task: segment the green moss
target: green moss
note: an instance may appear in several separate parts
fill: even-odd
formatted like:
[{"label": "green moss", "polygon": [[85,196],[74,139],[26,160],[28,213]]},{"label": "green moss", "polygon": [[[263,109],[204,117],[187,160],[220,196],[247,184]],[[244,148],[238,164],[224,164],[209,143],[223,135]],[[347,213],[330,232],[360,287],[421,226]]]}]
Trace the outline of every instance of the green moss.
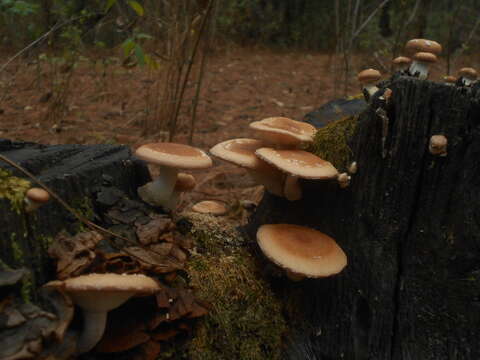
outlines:
[{"label": "green moss", "polygon": [[23,204],[25,193],[30,187],[31,183],[27,180],[18,177],[12,176],[10,172],[1,168],[0,169],[0,199],[4,198],[10,201],[13,210],[19,215],[23,210]]},{"label": "green moss", "polygon": [[233,228],[220,224],[218,218],[195,215],[194,224],[192,233],[196,241],[197,250],[193,252],[187,267],[190,283],[198,297],[208,302],[211,306],[209,314],[200,320],[196,328],[195,336],[190,346],[189,358],[193,360],[226,359],[280,359],[282,347],[282,338],[286,331],[286,325],[282,313],[281,303],[272,291],[268,283],[262,277],[255,259],[242,244],[241,236]]},{"label": "green moss", "polygon": [[[72,202],[71,204],[72,208],[79,212],[83,216],[88,219],[93,219],[94,215],[93,205],[91,199],[87,197],[83,197]],[[75,230],[78,232],[88,231],[89,230],[85,224],[80,221],[78,221],[78,228]]]},{"label": "green moss", "polygon": [[17,235],[14,231],[10,236],[10,242],[12,251],[13,259],[17,264],[19,264],[23,265],[24,261],[24,255],[22,249],[22,248],[18,243]]},{"label": "green moss", "polygon": [[353,136],[357,121],[357,117],[347,117],[333,122],[317,130],[313,143],[308,150],[309,151],[326,160],[332,163],[337,169],[341,170],[346,168],[351,159],[352,152],[348,144],[349,139]]}]

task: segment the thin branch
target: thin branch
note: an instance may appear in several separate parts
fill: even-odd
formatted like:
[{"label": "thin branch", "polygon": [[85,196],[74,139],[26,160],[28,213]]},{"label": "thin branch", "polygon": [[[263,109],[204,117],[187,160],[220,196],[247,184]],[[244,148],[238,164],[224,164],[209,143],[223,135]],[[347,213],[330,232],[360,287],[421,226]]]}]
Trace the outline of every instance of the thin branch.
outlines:
[{"label": "thin branch", "polygon": [[375,8],[372,12],[367,18],[359,27],[352,37],[351,42],[355,39],[368,24],[379,10],[388,2],[391,0],[385,0],[381,2],[377,8]]}]

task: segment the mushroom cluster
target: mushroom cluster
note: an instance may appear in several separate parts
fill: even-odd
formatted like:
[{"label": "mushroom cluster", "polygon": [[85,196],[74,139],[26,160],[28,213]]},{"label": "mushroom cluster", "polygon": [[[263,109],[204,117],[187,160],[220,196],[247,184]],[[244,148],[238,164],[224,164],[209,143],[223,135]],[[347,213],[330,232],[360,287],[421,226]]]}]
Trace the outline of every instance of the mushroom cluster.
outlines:
[{"label": "mushroom cluster", "polygon": [[302,146],[312,143],[316,129],[312,125],[283,117],[270,117],[265,119],[251,123],[250,127],[259,139],[252,139],[244,138],[227,140],[216,145],[209,150],[211,154],[221,159],[246,168],[255,181],[264,186],[267,191],[277,196],[293,201],[302,199],[302,190],[298,182],[298,178],[313,179],[336,179],[338,172],[331,163],[301,149]]}]

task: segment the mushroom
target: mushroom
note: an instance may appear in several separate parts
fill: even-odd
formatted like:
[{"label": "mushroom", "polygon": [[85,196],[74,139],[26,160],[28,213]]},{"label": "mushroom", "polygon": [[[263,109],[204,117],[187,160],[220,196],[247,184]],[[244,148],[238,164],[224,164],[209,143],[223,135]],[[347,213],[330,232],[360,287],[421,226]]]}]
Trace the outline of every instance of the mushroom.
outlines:
[{"label": "mushroom", "polygon": [[228,210],[224,203],[218,201],[210,200],[205,200],[200,202],[199,202],[192,206],[192,211],[200,213],[205,214],[217,215],[218,216],[226,214]]},{"label": "mushroom", "polygon": [[169,200],[163,207],[169,210],[173,210],[176,208],[179,201],[182,193],[193,190],[195,188],[196,184],[195,178],[191,174],[183,173],[178,173],[177,177],[172,194]]},{"label": "mushroom", "polygon": [[426,52],[431,53],[436,55],[440,55],[442,51],[442,46],[437,42],[432,40],[424,39],[411,39],[406,43],[405,48],[406,52],[411,55],[420,52]]},{"label": "mushroom", "polygon": [[400,56],[393,59],[392,62],[394,65],[395,70],[403,73],[403,72],[407,71],[412,61],[409,57],[401,56]]},{"label": "mushroom", "polygon": [[285,183],[285,196],[288,200],[293,201],[298,200],[302,197],[299,185],[293,183],[298,182],[298,178],[313,179],[332,179],[337,177],[338,171],[330,162],[326,161],[311,153],[301,150],[281,150],[264,147],[256,150],[255,154],[261,159],[274,166],[289,176],[288,180]]},{"label": "mushroom", "polygon": [[91,273],[93,274],[83,275],[63,281],[56,280],[48,283],[44,287],[54,287],[68,294],[76,305],[83,309],[84,325],[77,344],[77,354],[88,352],[99,342],[103,335],[105,328],[108,311],[117,308],[134,295],[149,295],[154,293],[160,289],[160,285],[153,279],[141,274],[117,274],[111,273],[103,274]]},{"label": "mushroom", "polygon": [[167,207],[171,205],[170,202],[177,178],[178,169],[204,169],[212,166],[212,162],[210,158],[204,151],[187,145],[172,143],[152,143],[143,145],[136,150],[135,155],[140,159],[152,164],[160,165],[160,174],[155,180],[140,187],[137,191],[142,200],[154,206],[158,206]]},{"label": "mushroom", "polygon": [[264,186],[266,190],[273,194],[281,197],[283,196],[284,176],[282,172],[260,159],[255,154],[255,150],[265,145],[262,141],[255,139],[241,138],[235,139],[227,140],[216,145],[209,150],[211,154],[223,160],[245,168],[256,182]]},{"label": "mushroom", "polygon": [[287,276],[293,280],[299,280],[305,277],[314,278],[329,277],[342,271],[347,264],[347,258],[344,252],[333,238],[317,230],[302,226],[289,224],[266,224],[259,227],[256,235],[258,243],[263,253],[273,262],[287,271]]},{"label": "mushroom", "polygon": [[25,211],[28,212],[32,212],[34,211],[41,206],[49,201],[50,197],[49,193],[45,190],[41,188],[31,188],[26,192],[24,200],[25,204]]},{"label": "mushroom", "polygon": [[358,165],[356,161],[353,161],[348,167],[348,172],[351,174],[356,174],[358,170]]},{"label": "mushroom", "polygon": [[455,85],[458,79],[457,78],[457,77],[450,75],[446,75],[448,76],[444,76],[443,78],[446,85],[453,86]]},{"label": "mushroom", "polygon": [[473,68],[469,67],[465,67],[465,68],[460,69],[458,73],[462,83],[465,86],[469,86],[474,82],[476,81],[478,76],[477,71]]},{"label": "mushroom", "polygon": [[417,52],[413,57],[413,61],[410,67],[409,72],[412,76],[418,76],[419,80],[424,80],[428,78],[429,70],[429,65],[437,62],[437,58],[435,54],[426,52]]},{"label": "mushroom", "polygon": [[262,120],[250,123],[249,126],[264,142],[268,146],[282,148],[297,148],[303,145],[312,143],[316,131],[315,127],[307,123],[283,117],[270,117]]},{"label": "mushroom", "polygon": [[337,180],[339,184],[340,188],[345,188],[349,186],[350,185],[351,177],[348,173],[345,172],[338,175]]},{"label": "mushroom", "polygon": [[448,142],[446,137],[443,135],[434,135],[430,138],[429,149],[429,150],[432,155],[436,155],[444,157],[447,156],[447,146]]},{"label": "mushroom", "polygon": [[367,101],[379,90],[376,83],[380,80],[381,76],[380,72],[374,69],[366,69],[357,74],[357,79],[361,84],[363,88],[364,94]]}]

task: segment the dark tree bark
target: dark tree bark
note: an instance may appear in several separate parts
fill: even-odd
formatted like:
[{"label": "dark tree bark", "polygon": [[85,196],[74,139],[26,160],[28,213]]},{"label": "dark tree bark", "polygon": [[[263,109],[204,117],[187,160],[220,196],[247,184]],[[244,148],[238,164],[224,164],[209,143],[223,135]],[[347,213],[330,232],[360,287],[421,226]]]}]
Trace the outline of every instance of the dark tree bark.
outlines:
[{"label": "dark tree bark", "polygon": [[[347,254],[350,263],[342,273],[332,278],[306,280],[295,284],[283,279],[279,285],[284,297],[292,296],[301,299],[295,310],[299,312],[298,323],[303,325],[289,352],[289,359],[415,360],[480,359],[480,239],[480,87],[461,88],[403,77],[386,84],[393,90],[391,103],[386,110],[389,120],[385,148],[382,150],[382,128],[384,123],[374,111],[382,105],[378,99],[360,116],[350,145],[359,169],[349,188],[341,189],[333,182],[303,181],[304,200],[290,202],[267,194],[252,217],[247,231],[253,238],[259,225],[269,223],[292,223],[313,227],[334,237]],[[443,133],[448,139],[448,155],[444,157],[433,156],[428,149],[430,136]]]},{"label": "dark tree bark", "polygon": [[[103,145],[67,145],[47,146],[30,143],[16,142],[0,139],[0,153],[23,167],[37,177],[65,200],[71,207],[89,217],[97,215],[92,200],[92,194],[101,186],[111,186],[134,198],[136,197],[136,188],[150,177],[146,166],[132,158],[130,150],[126,146]],[[79,231],[81,225],[74,216],[53,199],[33,213],[15,212],[9,200],[0,197],[0,260],[11,268],[27,267],[31,272],[31,289],[35,298],[37,287],[47,281],[55,278],[53,264],[47,253],[47,248],[53,237],[62,230],[73,232]],[[16,177],[27,178],[20,172],[0,160],[0,167],[9,171]],[[32,180],[32,186],[36,186]]]}]

